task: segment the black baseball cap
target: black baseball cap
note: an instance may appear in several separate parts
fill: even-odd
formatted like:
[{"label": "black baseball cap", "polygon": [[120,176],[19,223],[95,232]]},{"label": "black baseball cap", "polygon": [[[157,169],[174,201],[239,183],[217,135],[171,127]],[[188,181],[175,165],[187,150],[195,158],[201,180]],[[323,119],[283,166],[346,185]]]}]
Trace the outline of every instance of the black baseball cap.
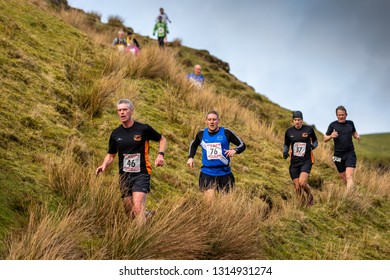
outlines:
[{"label": "black baseball cap", "polygon": [[301,111],[294,111],[292,116],[293,120],[294,118],[298,118],[303,119],[303,115]]}]

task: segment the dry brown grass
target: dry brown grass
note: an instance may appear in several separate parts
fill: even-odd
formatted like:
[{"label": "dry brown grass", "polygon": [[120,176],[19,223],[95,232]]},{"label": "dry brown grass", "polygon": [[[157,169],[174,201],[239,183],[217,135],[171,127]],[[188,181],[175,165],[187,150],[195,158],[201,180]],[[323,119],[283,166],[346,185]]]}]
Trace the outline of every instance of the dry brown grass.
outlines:
[{"label": "dry brown grass", "polygon": [[390,171],[384,171],[369,165],[362,162],[358,162],[355,175],[355,180],[356,184],[368,187],[367,188],[367,193],[373,195],[386,199],[390,198]]},{"label": "dry brown grass", "polygon": [[320,258],[322,259],[327,260],[353,260],[357,259],[357,257],[355,253],[355,249],[351,241],[349,240],[344,240],[346,239],[342,240],[337,244],[333,242],[329,242],[326,246],[324,255]]},{"label": "dry brown grass", "polygon": [[244,259],[261,258],[258,226],[266,206],[251,200],[248,193],[244,191],[237,191],[230,195],[218,195],[211,203],[198,193],[187,193],[179,197],[173,197],[159,202],[156,207],[156,214],[145,225],[140,226],[126,217],[119,197],[118,178],[103,175],[96,178],[93,170],[87,169],[78,163],[74,152],[76,144],[72,140],[60,156],[51,159],[47,162],[48,184],[54,191],[64,199],[63,206],[56,211],[32,209],[27,231],[9,238],[7,259]]},{"label": "dry brown grass", "polygon": [[109,77],[104,77],[99,80],[95,82],[91,89],[89,89],[85,92],[83,92],[78,95],[78,103],[81,108],[92,118],[101,116],[104,110],[111,106],[112,97],[115,96],[118,91],[122,86],[122,80],[120,76],[111,76]]},{"label": "dry brown grass", "polygon": [[211,110],[216,110],[225,124],[232,124],[240,126],[245,135],[251,136],[255,132],[257,136],[274,142],[276,138],[281,141],[273,124],[266,123],[259,119],[255,113],[244,107],[243,107],[233,99],[225,96],[216,94],[214,86],[210,85],[206,85],[197,90],[190,90],[182,95],[187,105],[195,111],[202,112],[203,116],[203,120],[206,113]]},{"label": "dry brown grass", "polygon": [[328,143],[328,144],[319,141],[319,145],[318,146],[314,151],[315,161],[325,163],[330,166],[334,166],[334,162],[332,161],[333,151],[333,146]]},{"label": "dry brown grass", "polygon": [[73,259],[80,259],[84,258],[84,254],[81,248],[80,240],[88,229],[89,225],[88,217],[82,217],[83,213],[78,211],[74,212],[68,212],[59,210],[54,213],[49,213],[46,207],[37,206],[30,208],[30,217],[28,225],[24,232],[19,235],[9,237],[9,242],[8,253],[6,259],[11,260],[50,260]]},{"label": "dry brown grass", "polygon": [[[85,14],[81,11],[73,9],[68,10],[66,9],[62,9],[58,12],[58,16],[62,18],[66,22],[79,29],[85,32],[89,37],[93,39],[93,42],[99,45],[107,45],[111,43],[116,34],[110,31],[102,30],[97,31],[97,25],[100,22],[95,21],[91,21],[91,15]],[[119,26],[118,32],[120,28]]]},{"label": "dry brown grass", "polygon": [[128,220],[114,222],[115,226],[106,231],[100,247],[96,248],[91,258],[116,259],[246,259],[261,258],[258,228],[259,222],[259,216],[264,209],[249,202],[246,194],[236,194],[218,197],[213,201],[211,206],[201,195],[188,193],[179,198],[161,201],[156,208],[156,213],[148,223],[141,227]]},{"label": "dry brown grass", "polygon": [[140,78],[151,79],[160,79],[164,81],[171,81],[177,72],[179,67],[176,60],[176,53],[174,50],[166,49],[161,49],[154,45],[145,45],[139,55],[133,55],[114,51],[109,57],[103,75],[117,75],[119,74],[125,78],[142,79]]}]

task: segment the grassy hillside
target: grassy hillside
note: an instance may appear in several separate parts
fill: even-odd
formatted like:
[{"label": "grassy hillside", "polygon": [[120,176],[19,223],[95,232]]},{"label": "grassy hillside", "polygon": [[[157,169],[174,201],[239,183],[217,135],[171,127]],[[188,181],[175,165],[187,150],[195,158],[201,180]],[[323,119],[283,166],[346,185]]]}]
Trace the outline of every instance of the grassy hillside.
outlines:
[{"label": "grassy hillside", "polygon": [[0,183],[0,236],[4,237],[6,230],[12,226],[18,226],[24,222],[28,205],[35,200],[45,200],[51,195],[44,186],[46,179],[44,163],[47,156],[61,151],[69,139],[79,137],[87,115],[80,107],[79,97],[93,82],[93,77],[98,77],[104,61],[99,58],[101,54],[85,35],[53,16],[26,1],[1,1],[0,12],[0,19],[2,23],[0,27],[0,57],[2,97],[0,113],[1,153],[0,166],[1,170]]},{"label": "grassy hillside", "polygon": [[357,156],[361,157],[370,162],[372,162],[378,166],[389,169],[390,165],[390,133],[384,133],[382,134],[376,134],[362,135],[362,141],[355,145]]},{"label": "grassy hillside", "polygon": [[[0,219],[1,257],[7,259],[306,259],[387,259],[390,254],[389,187],[389,172],[379,173],[360,163],[356,177],[357,189],[347,195],[336,174],[331,158],[331,145],[321,144],[315,151],[316,162],[308,181],[314,189],[316,205],[308,209],[298,206],[288,172],[288,162],[281,158],[282,134],[291,124],[291,113],[275,104],[229,74],[227,65],[204,50],[195,50],[176,43],[163,51],[156,47],[157,43],[149,38],[137,35],[141,43],[141,55],[137,57],[121,55],[109,45],[119,28],[128,28],[103,24],[93,15],[74,10],[51,10],[44,1],[0,0],[0,46],[2,97],[0,112],[1,153],[0,164]],[[135,103],[135,119],[151,125],[167,137],[166,166],[153,169],[152,192],[148,198],[148,206],[158,212],[146,226],[138,227],[125,217],[118,194],[116,162],[103,176],[97,178],[92,174],[106,154],[108,137],[112,129],[119,125],[115,108],[116,99],[126,97]],[[236,179],[236,192],[228,196],[217,197],[211,207],[197,190],[197,179],[200,166],[200,152],[196,157],[196,168],[190,171],[186,165],[188,144],[203,125],[204,113],[212,109],[220,112],[223,126],[232,128],[247,144],[248,150],[232,159],[232,166]],[[185,75],[197,63],[201,64],[208,85],[198,91],[186,81]],[[156,154],[156,145],[152,144],[151,155]]]}]

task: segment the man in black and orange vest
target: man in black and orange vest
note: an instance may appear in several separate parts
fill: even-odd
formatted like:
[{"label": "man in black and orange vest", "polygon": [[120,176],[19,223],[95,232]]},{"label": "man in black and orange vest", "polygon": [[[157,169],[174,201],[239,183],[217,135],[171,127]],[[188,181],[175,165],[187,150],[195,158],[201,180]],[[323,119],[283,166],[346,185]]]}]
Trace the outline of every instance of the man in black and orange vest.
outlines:
[{"label": "man in black and orange vest", "polygon": [[302,189],[307,195],[306,202],[306,206],[309,207],[313,205],[314,199],[308,183],[307,183],[309,174],[311,170],[314,160],[312,151],[318,146],[317,138],[313,128],[307,125],[303,125],[303,115],[301,111],[295,111],[292,116],[293,122],[293,126],[286,130],[283,151],[283,158],[286,159],[290,156],[289,151],[291,145],[291,160],[289,170],[291,178],[293,181],[296,192],[302,201],[304,201],[304,195]]},{"label": "man in black and orange vest", "polygon": [[132,116],[134,108],[132,102],[127,99],[122,99],[117,102],[117,113],[122,124],[117,128],[113,130],[109,139],[108,152],[101,166],[96,169],[96,175],[105,170],[114,160],[117,153],[119,158],[120,187],[125,210],[130,217],[135,218],[142,222],[145,218],[145,212],[146,196],[150,191],[150,177],[152,168],[149,162],[149,140],[159,142],[159,151],[155,161],[155,166],[163,166],[164,162],[164,155],[167,144],[166,138],[147,124],[143,124],[133,120]]}]

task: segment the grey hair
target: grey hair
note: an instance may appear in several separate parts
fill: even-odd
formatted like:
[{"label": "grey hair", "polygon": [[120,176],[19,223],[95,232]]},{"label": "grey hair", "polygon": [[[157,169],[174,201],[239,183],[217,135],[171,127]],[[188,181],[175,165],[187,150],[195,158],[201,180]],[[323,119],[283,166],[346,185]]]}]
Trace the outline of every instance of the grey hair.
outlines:
[{"label": "grey hair", "polygon": [[134,109],[133,103],[128,99],[121,99],[117,102],[117,106],[121,104],[127,104],[129,108],[130,109]]}]

